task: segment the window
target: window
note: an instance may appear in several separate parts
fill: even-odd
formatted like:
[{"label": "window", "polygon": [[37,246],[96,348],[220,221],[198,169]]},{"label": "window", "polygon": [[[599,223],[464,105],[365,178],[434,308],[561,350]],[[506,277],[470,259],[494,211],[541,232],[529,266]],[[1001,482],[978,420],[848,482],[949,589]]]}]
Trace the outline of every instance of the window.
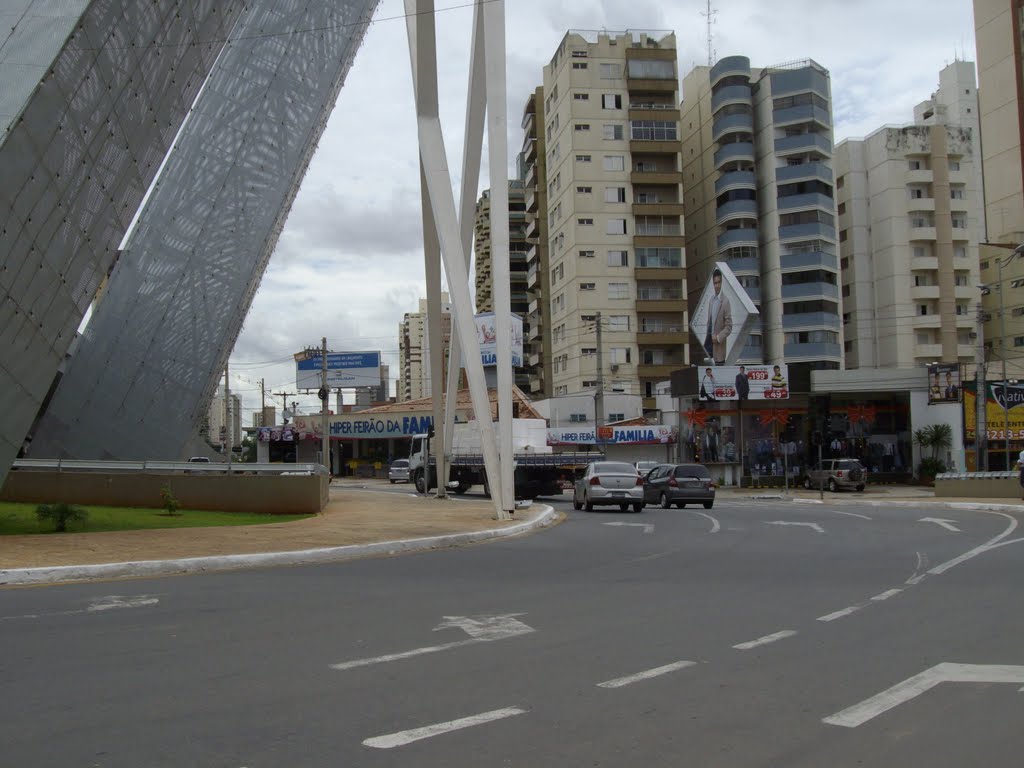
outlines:
[{"label": "window", "polygon": [[1019,347],[1024,346],[1024,336],[1015,336],[1013,342],[1015,347]]},{"label": "window", "polygon": [[581,384],[583,389],[589,389],[597,387],[597,380],[583,380]]},{"label": "window", "polygon": [[968,310],[967,305],[958,303],[956,305],[956,315],[966,315]]},{"label": "window", "polygon": [[922,345],[931,343],[931,334],[927,332],[917,332],[916,337],[917,343]]},{"label": "window", "polygon": [[624,163],[624,156],[620,155],[608,155],[603,158],[603,167],[605,171],[623,171],[625,166]]},{"label": "window", "polygon": [[909,190],[911,199],[924,199],[924,190],[917,188],[913,188]]},{"label": "window", "polygon": [[608,331],[628,331],[630,328],[630,317],[627,315],[623,315],[617,316],[613,315],[608,318]]},{"label": "window", "polygon": [[606,187],[604,195],[604,201],[607,203],[624,203],[626,200],[626,191],[624,187]]},{"label": "window", "polygon": [[613,423],[623,421],[625,420],[625,413],[610,413],[608,416],[608,421]]},{"label": "window", "polygon": [[576,191],[579,194],[592,194],[592,186],[577,186]]},{"label": "window", "polygon": [[627,234],[626,221],[625,219],[619,219],[613,218],[606,221],[606,234],[613,235],[623,235]]},{"label": "window", "polygon": [[949,171],[960,171],[960,161],[950,160],[949,163]]},{"label": "window", "polygon": [[678,131],[677,124],[673,121],[639,120],[631,121],[631,139],[636,140],[659,141],[673,141],[678,139]]},{"label": "window", "polygon": [[577,224],[581,226],[592,226],[594,222],[593,218],[587,217],[581,217],[577,219]]},{"label": "window", "polygon": [[595,250],[585,249],[578,252],[578,256],[581,258],[593,258],[595,255]]},{"label": "window", "polygon": [[617,282],[610,282],[608,285],[608,299],[630,299],[629,287],[629,283]]},{"label": "window", "polygon": [[624,250],[610,250],[608,253],[608,266],[613,267],[624,267],[628,266],[628,252]]},{"label": "window", "polygon": [[841,215],[845,214],[846,210],[846,203],[841,201],[838,205],[837,210],[838,214]]},{"label": "window", "polygon": [[[965,246],[954,246],[954,258],[966,258],[967,254]],[[988,265],[986,264],[981,267],[984,268]]]},{"label": "window", "polygon": [[844,298],[851,296],[851,289],[849,284],[843,284],[841,293]]},{"label": "window", "polygon": [[[956,286],[966,287],[968,284],[968,277],[965,275],[959,274],[954,277]],[[1015,281],[1010,285],[1013,287],[1020,287],[1016,284],[1019,282],[1024,283],[1024,281]]]},{"label": "window", "polygon": [[609,124],[603,124],[603,138],[606,140],[622,140],[624,137],[623,125]]},{"label": "window", "polygon": [[921,170],[921,162],[918,160],[911,160],[908,164],[909,170],[914,171]]},{"label": "window", "polygon": [[927,316],[929,313],[927,305],[923,304],[918,305],[918,316]]},{"label": "window", "polygon": [[621,65],[614,63],[600,63],[600,79],[620,79],[622,70]]},{"label": "window", "polygon": [[951,216],[952,224],[953,228],[965,229],[967,226],[966,217],[962,216]]},{"label": "window", "polygon": [[584,70],[588,69],[588,64],[585,62],[572,62],[572,69],[577,70]]},{"label": "window", "polygon": [[585,50],[573,50],[571,53],[572,58],[587,58],[589,53]]},{"label": "window", "polygon": [[593,356],[597,354],[597,347],[584,347],[580,349],[583,356]]},{"label": "window", "polygon": [[586,131],[590,131],[590,125],[585,123],[576,123],[574,126],[574,130],[579,132]]},{"label": "window", "polygon": [[602,107],[605,109],[611,109],[618,110],[622,109],[622,96],[619,94],[602,94]]},{"label": "window", "polygon": [[[596,315],[590,314],[583,314],[579,316],[582,323],[591,323],[596,321]],[[596,348],[595,351],[596,354]]]},{"label": "window", "polygon": [[928,276],[924,275],[915,275],[914,280],[915,287],[921,287],[928,286],[929,284]]},{"label": "window", "polygon": [[626,364],[631,363],[631,348],[611,348],[610,353],[610,362],[613,364]]},{"label": "window", "polygon": [[841,190],[844,186],[845,182],[845,176],[839,176],[836,181],[836,188]]},{"label": "window", "polygon": [[842,257],[840,260],[840,266],[841,270],[845,270],[849,268],[849,257]]},{"label": "window", "polygon": [[921,246],[913,246],[913,256],[916,258],[921,258],[926,256],[925,247]]},{"label": "window", "polygon": [[846,242],[848,238],[848,230],[844,229],[839,232],[839,242]]},{"label": "window", "polygon": [[573,95],[574,100],[581,101],[589,101],[589,94],[584,92],[575,92]]},{"label": "window", "polygon": [[951,189],[951,199],[957,199],[961,200],[964,199],[964,190],[958,188],[956,189]]},{"label": "window", "polygon": [[596,288],[596,284],[592,282],[581,282],[579,286],[581,291],[594,291]]},{"label": "window", "polygon": [[575,156],[576,162],[587,163],[591,162],[591,155],[587,154],[578,154]]}]

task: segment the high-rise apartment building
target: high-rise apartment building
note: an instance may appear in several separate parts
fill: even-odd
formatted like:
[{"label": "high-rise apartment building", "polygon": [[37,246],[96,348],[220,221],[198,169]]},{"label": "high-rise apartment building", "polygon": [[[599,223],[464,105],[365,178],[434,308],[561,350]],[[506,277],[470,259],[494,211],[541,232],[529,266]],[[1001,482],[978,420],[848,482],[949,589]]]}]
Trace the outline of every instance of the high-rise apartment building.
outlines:
[{"label": "high-rise apartment building", "polygon": [[[654,385],[669,378],[671,372],[688,364],[685,331],[686,322],[680,170],[679,120],[675,36],[671,33],[569,31],[543,71],[543,111],[538,103],[523,119],[528,123],[542,114],[545,157],[544,176],[536,181],[546,190],[547,286],[540,298],[548,311],[544,331],[551,339],[551,393],[556,396],[599,388],[642,395],[645,409],[654,410]],[[526,208],[536,214],[536,195]],[[531,257],[530,269],[542,262]]]},{"label": "high-rise apartment building", "polygon": [[880,128],[864,139],[849,139],[836,146],[835,161],[846,368],[919,367],[932,362],[972,363],[976,351],[972,336],[976,323],[980,197],[976,164],[977,132],[977,102],[972,63],[959,61],[942,70],[939,90],[915,109],[915,125]]},{"label": "high-rise apartment building", "polygon": [[[833,136],[829,72],[811,59],[762,69],[751,68],[748,57],[732,55],[711,67],[697,66],[684,78],[681,122],[688,273],[690,306],[695,306],[717,262],[726,262],[760,312],[739,362],[788,364],[792,375],[795,369],[838,369],[842,363],[839,284],[832,160]],[[698,339],[691,339],[696,360],[703,357]]]},{"label": "high-rise apartment building", "polygon": [[[397,399],[401,401],[430,397],[429,354],[427,339],[427,299],[420,299],[418,312],[405,314],[399,328],[399,357],[401,372],[397,384]],[[441,326],[444,349],[443,358],[447,367],[447,352],[451,337],[451,303],[447,293],[442,293],[441,299],[442,303]]]},{"label": "high-rise apartment building", "polygon": [[546,163],[546,145],[544,133],[544,90],[539,86],[527,99],[521,123],[524,133],[521,157],[525,167],[524,179],[525,233],[526,242],[528,310],[524,331],[524,360],[528,386],[523,389],[535,397],[551,397],[552,363],[550,325],[550,289],[547,218]]},{"label": "high-rise apartment building", "polygon": [[[511,312],[521,318],[524,324],[524,337],[528,337],[529,311],[529,302],[527,290],[527,251],[529,247],[526,237],[526,220],[524,183],[522,179],[515,179],[508,182],[509,234],[509,258],[510,300]],[[484,190],[477,202],[474,223],[475,304],[477,313],[494,312],[490,226],[490,190]],[[524,367],[515,371],[515,385],[526,391],[529,386],[529,375]]]},{"label": "high-rise apartment building", "polygon": [[242,405],[240,397],[233,393],[228,394],[227,410],[225,414],[225,394],[223,386],[220,386],[212,399],[207,418],[209,426],[208,440],[215,445],[223,445],[229,448],[241,445],[242,436],[242,422],[241,415]]}]

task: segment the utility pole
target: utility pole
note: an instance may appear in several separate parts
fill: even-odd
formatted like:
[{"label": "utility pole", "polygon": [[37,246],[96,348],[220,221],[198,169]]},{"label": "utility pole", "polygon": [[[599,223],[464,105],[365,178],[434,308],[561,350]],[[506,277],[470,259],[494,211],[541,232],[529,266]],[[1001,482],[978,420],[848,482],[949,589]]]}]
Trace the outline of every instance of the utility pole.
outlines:
[{"label": "utility pole", "polygon": [[278,396],[282,397],[282,418],[284,419],[288,418],[283,413],[288,410],[288,406],[287,397],[295,395],[297,393],[280,392],[278,393],[272,393],[273,396]]},{"label": "utility pole", "polygon": [[975,441],[976,451],[976,471],[987,471],[988,467],[986,446],[987,438],[986,405],[987,407],[984,340],[983,331],[985,316],[980,300],[977,306],[977,342],[975,354],[976,372],[976,437]]},{"label": "utility pole", "polygon": [[328,374],[326,337],[322,337],[321,352],[321,387],[318,393],[321,403],[322,435],[322,463],[327,469],[330,478],[332,472],[332,465],[330,453],[330,444],[328,418],[329,390],[327,386],[327,378]]},{"label": "utility pole", "polygon": [[227,359],[225,362],[225,384],[224,393],[225,397],[224,416],[224,428],[225,434],[222,443],[226,447],[227,461],[229,469],[232,462],[232,437],[231,420],[229,376],[229,365]]},{"label": "utility pole", "polygon": [[260,384],[261,394],[261,426],[268,426],[262,423],[263,415],[265,408],[265,379],[261,378]]},{"label": "utility pole", "polygon": [[595,397],[595,441],[600,446],[601,440],[599,433],[604,421],[604,399],[602,325],[601,312],[597,312],[595,316],[596,336],[596,343],[597,385]]}]

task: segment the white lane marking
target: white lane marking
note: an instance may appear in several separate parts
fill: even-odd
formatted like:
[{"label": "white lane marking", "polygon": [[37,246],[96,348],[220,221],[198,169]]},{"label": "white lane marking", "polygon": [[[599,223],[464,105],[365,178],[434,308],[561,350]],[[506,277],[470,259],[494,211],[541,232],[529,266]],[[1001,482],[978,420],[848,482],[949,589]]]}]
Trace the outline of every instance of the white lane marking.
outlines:
[{"label": "white lane marking", "polygon": [[468,639],[413,649],[408,651],[353,660],[329,665],[329,668],[340,671],[406,659],[422,655],[431,654],[478,643],[491,642],[534,632],[534,628],[520,621],[516,617],[524,614],[509,614],[497,616],[445,616],[443,621],[433,631],[452,628],[461,629],[472,637]]},{"label": "white lane marking", "polygon": [[922,570],[927,567],[929,560],[928,555],[917,551],[917,563],[915,567],[914,574],[906,580],[905,584],[910,585],[914,585],[920,582],[924,577]]},{"label": "white lane marking", "polygon": [[24,619],[36,619],[53,616],[62,616],[87,614],[110,610],[136,608],[159,603],[159,598],[151,595],[142,595],[131,597],[124,597],[116,595],[91,598],[86,608],[44,613],[28,614],[0,617],[0,621]]},{"label": "white lane marking", "polygon": [[851,614],[859,610],[860,606],[851,606],[817,618],[817,621],[826,622],[832,621]]},{"label": "white lane marking", "polygon": [[1024,666],[1002,665],[982,665],[947,663],[941,663],[857,704],[823,719],[824,723],[843,727],[854,728],[895,707],[911,700],[943,682],[980,683],[1024,683]]},{"label": "white lane marking", "polygon": [[974,548],[963,554],[929,570],[926,574],[935,575],[939,575],[977,556],[994,547],[1005,538],[1009,536],[1018,527],[1018,521],[1013,517],[1005,513],[995,512],[991,512],[994,514],[1005,517],[1011,521],[1006,530],[989,541]]},{"label": "white lane marking", "polygon": [[761,638],[732,646],[734,649],[743,650],[747,650],[774,642],[796,635],[798,633],[793,630],[784,630]]},{"label": "white lane marking", "polygon": [[641,527],[644,529],[643,533],[648,534],[652,533],[656,527],[652,524],[638,523],[615,521],[613,522],[609,522],[603,523],[603,525],[621,527]]},{"label": "white lane marking", "polygon": [[508,707],[454,720],[367,739],[362,742],[364,746],[381,749],[388,749],[406,745],[416,741],[444,734],[449,732],[492,722],[498,720],[526,713],[527,710],[517,707]]},{"label": "white lane marking", "polygon": [[719,532],[722,529],[718,520],[712,516],[706,513],[693,510],[687,510],[687,511],[701,516],[706,518],[711,521],[712,525],[710,532],[712,534]]},{"label": "white lane marking", "polygon": [[837,514],[855,517],[867,520],[872,520],[873,518],[862,514],[842,511],[838,510],[830,510],[836,514]]},{"label": "white lane marking", "polygon": [[647,670],[627,676],[603,682],[596,685],[600,687],[612,689],[626,686],[633,683],[662,675],[692,666],[696,666],[696,662],[690,661],[678,661],[670,664]]},{"label": "white lane marking", "polygon": [[883,601],[898,594],[904,590],[897,588],[891,589],[884,592],[871,598],[869,598],[873,601]]},{"label": "white lane marking", "polygon": [[960,529],[953,524],[958,521],[929,517],[919,519],[919,522],[929,522],[934,523],[952,532],[960,532]]},{"label": "white lane marking", "polygon": [[799,522],[779,521],[771,521],[766,524],[785,526],[801,526],[808,527],[821,534],[826,533],[818,523]]}]

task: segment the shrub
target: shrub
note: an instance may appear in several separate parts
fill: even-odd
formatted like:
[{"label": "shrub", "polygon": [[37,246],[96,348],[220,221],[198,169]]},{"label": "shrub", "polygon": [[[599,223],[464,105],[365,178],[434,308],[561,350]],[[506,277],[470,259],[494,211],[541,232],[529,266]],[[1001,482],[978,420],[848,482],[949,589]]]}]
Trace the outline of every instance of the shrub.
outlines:
[{"label": "shrub", "polygon": [[53,523],[55,532],[65,532],[69,521],[82,521],[88,518],[88,512],[84,508],[62,502],[53,504],[41,504],[36,507],[36,515],[40,522],[45,522],[49,521]]},{"label": "shrub", "polygon": [[946,466],[941,460],[930,457],[924,457],[918,466],[918,475],[920,479],[929,481],[934,480],[936,475],[946,471]]},{"label": "shrub", "polygon": [[165,484],[160,491],[163,508],[168,516],[174,516],[179,514],[180,503],[173,494],[170,486]]}]

